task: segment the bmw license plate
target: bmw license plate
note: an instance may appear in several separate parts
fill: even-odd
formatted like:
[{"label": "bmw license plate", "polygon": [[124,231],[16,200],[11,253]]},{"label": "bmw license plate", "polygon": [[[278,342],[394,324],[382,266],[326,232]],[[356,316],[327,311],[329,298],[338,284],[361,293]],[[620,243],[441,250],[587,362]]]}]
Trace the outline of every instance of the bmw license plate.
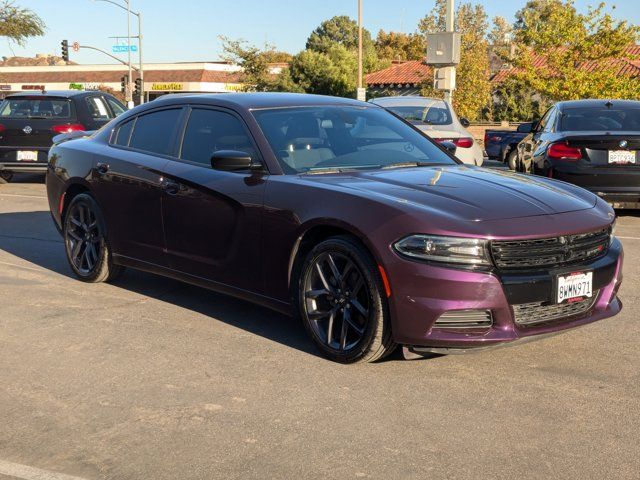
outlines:
[{"label": "bmw license plate", "polygon": [[593,272],[577,272],[569,274],[558,276],[556,284],[557,286],[556,298],[558,303],[569,302],[573,300],[593,297],[592,296],[593,284]]},{"label": "bmw license plate", "polygon": [[631,151],[621,150],[619,151],[608,151],[608,162],[611,164],[636,164],[636,151]]},{"label": "bmw license plate", "polygon": [[31,161],[36,162],[38,159],[38,151],[17,151],[17,161]]}]

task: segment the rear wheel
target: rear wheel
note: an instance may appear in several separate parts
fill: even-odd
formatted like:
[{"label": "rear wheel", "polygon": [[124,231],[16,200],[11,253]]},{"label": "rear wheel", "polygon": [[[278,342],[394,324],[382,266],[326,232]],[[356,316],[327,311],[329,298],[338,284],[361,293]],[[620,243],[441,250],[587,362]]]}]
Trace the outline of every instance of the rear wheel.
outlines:
[{"label": "rear wheel", "polygon": [[68,208],[64,219],[63,232],[67,257],[72,270],[80,280],[91,283],[97,283],[113,280],[122,273],[123,267],[114,264],[107,239],[104,218],[98,205],[90,194],[80,194],[73,198]]},{"label": "rear wheel", "polygon": [[385,291],[376,265],[367,251],[353,239],[341,236],[331,238],[318,244],[307,256],[302,266],[298,280],[298,308],[305,327],[316,345],[326,357],[342,363],[371,362],[381,358],[394,349],[395,345],[392,339]]},{"label": "rear wheel", "polygon": [[13,173],[9,172],[0,172],[0,184],[8,183],[12,180],[13,176]]}]

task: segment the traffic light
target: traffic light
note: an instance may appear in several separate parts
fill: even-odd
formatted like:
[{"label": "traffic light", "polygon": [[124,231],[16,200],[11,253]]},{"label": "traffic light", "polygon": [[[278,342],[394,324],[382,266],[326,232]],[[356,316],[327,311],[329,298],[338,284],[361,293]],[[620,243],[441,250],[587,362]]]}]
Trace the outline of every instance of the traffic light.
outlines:
[{"label": "traffic light", "polygon": [[126,93],[127,89],[128,79],[126,75],[121,77],[121,92]]},{"label": "traffic light", "polygon": [[70,61],[69,60],[69,51],[68,40],[63,40],[61,43],[62,55],[62,59],[66,62]]},{"label": "traffic light", "polygon": [[142,79],[141,78],[137,78],[134,83],[134,96],[140,99],[143,93]]}]

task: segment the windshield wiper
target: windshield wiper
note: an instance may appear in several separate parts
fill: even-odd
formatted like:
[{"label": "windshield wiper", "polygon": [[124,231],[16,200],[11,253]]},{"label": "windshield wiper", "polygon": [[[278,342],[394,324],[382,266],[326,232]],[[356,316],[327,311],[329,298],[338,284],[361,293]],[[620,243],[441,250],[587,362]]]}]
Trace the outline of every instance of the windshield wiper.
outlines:
[{"label": "windshield wiper", "polygon": [[414,162],[403,162],[395,163],[383,166],[382,169],[402,168],[409,167],[428,167],[442,165],[449,165],[444,163],[438,163],[419,161]]}]

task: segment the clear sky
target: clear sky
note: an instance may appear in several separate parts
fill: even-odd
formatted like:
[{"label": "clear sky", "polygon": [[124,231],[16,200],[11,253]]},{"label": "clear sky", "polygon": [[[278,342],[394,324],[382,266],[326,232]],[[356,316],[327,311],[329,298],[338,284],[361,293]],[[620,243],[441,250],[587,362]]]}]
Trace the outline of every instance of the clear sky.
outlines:
[{"label": "clear sky", "polygon": [[[302,49],[310,32],[324,20],[336,15],[347,15],[356,18],[358,0],[131,0],[131,9],[143,12],[144,53],[146,62],[199,61],[218,60],[221,53],[219,35],[245,39],[257,44],[272,43],[279,49],[294,53]],[[126,34],[126,13],[108,3],[92,0],[16,0],[17,4],[30,8],[40,15],[47,25],[46,36],[30,39],[24,48],[0,42],[0,56],[32,56],[37,53],[60,53],[60,41],[66,39],[98,47],[110,51],[115,42],[110,36]],[[379,29],[409,32],[415,31],[419,20],[433,7],[434,0],[363,0],[363,23],[375,35]],[[527,0],[471,0],[484,5],[490,17],[501,15],[513,21],[515,12],[525,4]],[[615,5],[614,16],[640,25],[640,0],[608,0],[607,5]],[[111,63],[110,59],[98,53],[82,51],[78,53],[71,52],[71,59],[79,63]],[[576,0],[578,9],[586,10],[587,6],[597,4],[600,0]],[[132,16],[132,34],[136,33],[136,18]]]}]

